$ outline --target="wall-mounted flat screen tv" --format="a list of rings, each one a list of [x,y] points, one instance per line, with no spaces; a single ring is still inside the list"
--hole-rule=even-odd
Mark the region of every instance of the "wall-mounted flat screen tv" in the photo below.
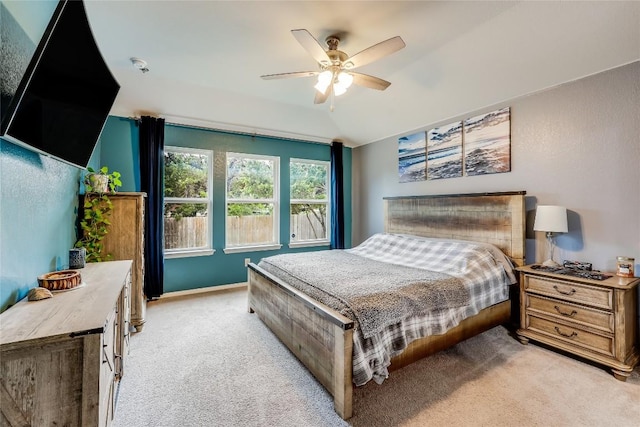
[[[7,140],[27,148],[56,158],[74,166],[86,168],[120,87],[107,66],[94,39],[82,1],[60,0],[48,25],[10,102],[3,106],[0,136]]]

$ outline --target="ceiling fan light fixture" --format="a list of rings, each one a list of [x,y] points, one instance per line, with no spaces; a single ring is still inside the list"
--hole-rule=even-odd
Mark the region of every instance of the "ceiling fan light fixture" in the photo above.
[[[353,81],[353,76],[345,71],[341,71],[338,75],[338,84],[342,86],[346,89],[350,87],[352,85]]]
[[[353,76],[346,72],[340,71],[337,75],[334,81],[333,86],[333,91],[335,96],[339,96],[345,93],[350,86],[353,82]]]
[[[352,84],[378,90],[385,90],[391,83],[380,78],[352,71],[355,69],[385,57],[405,47],[405,43],[400,36],[396,36],[371,46],[351,56],[337,49],[341,38],[335,35],[327,37],[326,41],[328,48],[323,47],[309,31],[304,29],[295,29],[290,31],[303,48],[316,60],[320,68],[316,71],[306,71],[264,75],[260,77],[266,80],[286,78],[318,76],[314,87],[317,91],[314,98],[314,104],[322,104],[330,97],[332,101],[331,111],[333,111],[333,97],[343,95]]]
[[[316,85],[313,87],[320,92],[320,93],[325,94],[328,87],[330,85],[333,78],[333,73],[329,70],[325,70],[318,75],[318,79]]]
[[[314,86],[315,89],[322,94],[325,94],[327,89],[329,85],[329,82],[325,83],[318,81]]]
[[[335,95],[335,96],[339,96],[345,93],[346,93],[347,88],[338,82],[336,82],[333,86],[333,91]]]
[[[318,83],[321,83],[327,85],[331,82],[333,75],[332,71],[328,70],[325,70],[319,74],[318,77]]]

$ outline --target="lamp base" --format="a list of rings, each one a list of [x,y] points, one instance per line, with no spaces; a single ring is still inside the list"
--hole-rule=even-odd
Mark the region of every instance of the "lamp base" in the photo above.
[[[548,267],[558,267],[561,265],[550,258],[542,263],[543,266]]]

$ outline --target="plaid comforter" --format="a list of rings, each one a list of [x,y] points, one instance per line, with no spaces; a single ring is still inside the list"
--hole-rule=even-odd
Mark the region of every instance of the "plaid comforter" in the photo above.
[[[482,309],[494,304],[508,299],[508,285],[513,283],[513,273],[509,271],[511,264],[502,253],[493,247],[469,242],[428,239],[415,236],[388,234],[376,234],[357,247],[343,251],[349,254],[384,263],[442,273],[459,279],[469,291],[470,303],[464,306],[445,309],[437,309],[415,315],[410,315],[398,322],[384,328],[366,338],[356,322],[354,333],[353,358],[353,382],[357,385],[362,385],[372,379],[378,383],[387,378],[391,358],[400,353],[415,339],[431,335],[441,334],[454,327],[467,317],[477,314]],[[284,277],[280,277],[292,286],[301,288]]]
[[[446,273],[461,279],[470,292],[471,302],[468,306],[434,311],[423,315],[407,318],[397,324],[387,327],[371,338],[366,338],[354,330],[353,362],[353,382],[357,385],[362,385],[372,379],[381,384],[387,377],[391,358],[402,352],[413,340],[427,336],[442,334],[456,326],[463,320],[494,304],[509,299],[509,285],[515,282],[510,262],[501,252],[484,244],[447,240],[428,239],[415,236],[384,234],[376,234],[358,246],[346,251],[365,257],[399,265],[407,265],[427,270]]]

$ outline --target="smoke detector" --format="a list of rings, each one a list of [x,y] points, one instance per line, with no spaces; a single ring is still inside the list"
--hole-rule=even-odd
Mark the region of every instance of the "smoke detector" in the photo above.
[[[148,67],[147,66],[147,62],[141,59],[134,57],[130,58],[130,59],[134,67],[138,69],[143,73],[145,73],[149,71]]]

